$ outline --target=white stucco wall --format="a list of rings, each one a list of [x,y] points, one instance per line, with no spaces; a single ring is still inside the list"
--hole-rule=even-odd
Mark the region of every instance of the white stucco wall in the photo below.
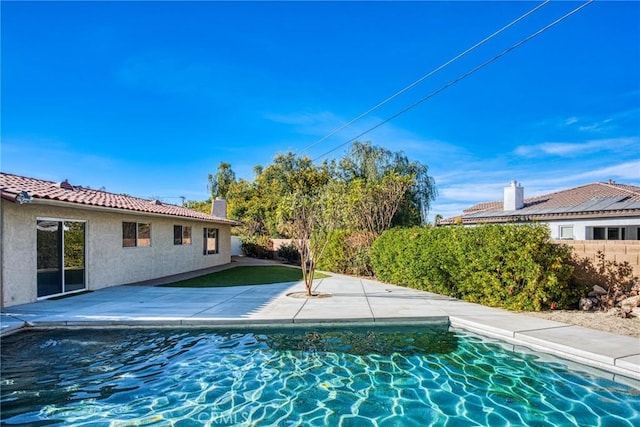
[[[34,203],[19,205],[1,200],[2,264],[2,307],[35,301],[37,297],[36,222],[38,218],[86,221],[86,237],[85,276],[86,289],[91,290],[137,282],[210,267],[230,263],[230,225],[177,218],[89,209],[80,209]],[[151,223],[151,247],[122,247],[122,221]],[[203,231],[205,227],[219,229],[218,254],[203,255]],[[192,226],[192,245],[173,245],[173,229],[174,225]]]
[[[551,238],[556,239],[560,239],[560,226],[573,226],[574,240],[590,240],[594,236],[589,236],[586,231],[588,227],[627,227],[627,240],[637,240],[639,236],[637,235],[640,224],[640,217],[633,217],[629,218],[594,219],[573,220],[551,221],[547,222],[551,233]]]
[[[242,240],[240,237],[236,236],[231,236],[231,253],[230,251],[231,256],[239,256],[243,255],[242,246]]]

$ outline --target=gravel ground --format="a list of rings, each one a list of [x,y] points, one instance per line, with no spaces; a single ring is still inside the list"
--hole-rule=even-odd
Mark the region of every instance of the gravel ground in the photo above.
[[[607,314],[604,312],[589,312],[565,310],[555,310],[553,311],[521,313],[527,315],[584,327],[633,337],[640,338],[640,318],[636,317],[628,318],[623,318]]]

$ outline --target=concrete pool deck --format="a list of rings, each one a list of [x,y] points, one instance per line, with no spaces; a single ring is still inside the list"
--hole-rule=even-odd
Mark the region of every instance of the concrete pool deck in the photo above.
[[[2,310],[0,334],[5,335],[27,327],[193,326],[250,326],[287,325],[303,327],[314,324],[387,323],[449,322],[452,327],[460,328],[505,341],[516,346],[523,346],[608,371],[614,378],[617,374],[640,381],[640,339],[608,333],[465,302],[440,295],[348,276],[333,274],[328,278],[315,280],[314,291],[333,294],[330,298],[305,299],[286,296],[292,292],[304,291],[304,284],[300,282],[215,288],[177,288],[152,286],[169,280],[147,282],[143,284],[117,286],[58,300],[43,300],[33,303],[14,306]],[[242,261],[222,268],[256,263],[252,261]]]

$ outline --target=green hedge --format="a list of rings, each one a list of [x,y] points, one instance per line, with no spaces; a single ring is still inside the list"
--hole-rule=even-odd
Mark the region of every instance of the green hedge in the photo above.
[[[554,244],[550,241],[548,229],[540,225],[486,225],[475,227],[439,227],[391,229],[385,232],[374,243],[371,253],[372,264],[376,275],[380,280],[446,295],[490,306],[503,307],[508,309],[535,311],[551,308],[567,308],[575,303],[584,291],[572,281],[571,249],[565,245]]]
[[[336,230],[328,236],[327,244],[317,266],[321,270],[329,271],[337,273],[364,276],[372,276],[373,274],[370,257],[370,246],[373,239],[366,232],[357,232],[345,230]]]
[[[242,240],[241,249],[246,256],[256,258],[265,259],[269,259],[273,258],[273,245],[271,241],[268,237],[264,236],[260,236],[258,237],[243,237]]]

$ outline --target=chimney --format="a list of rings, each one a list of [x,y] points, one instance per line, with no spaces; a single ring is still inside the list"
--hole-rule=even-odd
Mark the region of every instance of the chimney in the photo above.
[[[520,209],[524,206],[524,190],[522,186],[518,184],[516,180],[510,182],[510,186],[504,188],[504,192],[503,211],[514,211]]]
[[[216,196],[215,200],[212,201],[211,214],[213,216],[221,218],[227,218],[227,203],[225,199]]]

